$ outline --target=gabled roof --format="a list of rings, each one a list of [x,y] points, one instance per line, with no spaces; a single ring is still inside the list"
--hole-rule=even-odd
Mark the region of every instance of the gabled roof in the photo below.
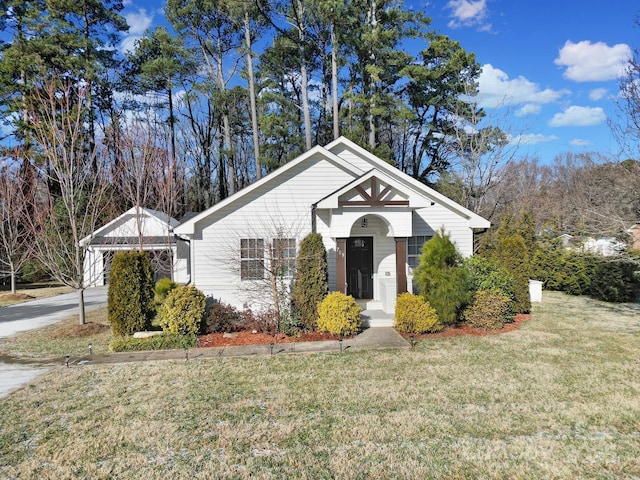
[[[488,228],[492,225],[489,221],[469,210],[461,205],[399,170],[395,167],[379,158],[345,137],[340,137],[324,147],[328,150],[334,152],[341,149],[347,149],[361,158],[371,163],[373,167],[388,174],[402,182],[407,184],[423,195],[455,212],[469,220],[471,228]]]
[[[411,192],[415,195],[422,196],[445,207],[468,220],[471,228],[490,228],[490,222],[460,205],[450,199],[400,171],[396,168],[344,137],[340,137],[324,147],[316,146],[252,184],[204,211],[184,221],[174,228],[175,233],[181,235],[191,235],[195,233],[195,225],[226,207],[268,184],[274,182],[291,170],[308,161],[312,161],[315,156],[319,156],[354,176],[354,181],[320,201],[329,204],[331,195],[340,194],[355,186],[353,182],[368,175],[378,178],[402,192]],[[341,151],[347,149],[373,168],[363,169],[337,154]]]
[[[164,213],[159,211],[142,207],[133,207],[121,215],[112,220],[78,242],[81,246],[85,246],[91,243],[93,238],[100,236],[116,227],[129,217],[133,218],[139,214],[148,217],[172,228],[178,225],[178,221]]]
[[[320,146],[315,146],[295,159],[280,167],[249,186],[216,204],[204,211],[184,221],[174,228],[174,233],[188,235],[194,233],[196,223],[214,214],[228,205],[250,194],[254,191],[269,183],[276,181],[279,177],[285,174],[290,170],[295,168],[299,165],[310,160],[316,155],[320,155],[325,159],[333,163],[340,168],[351,173],[355,176],[360,176],[363,172],[358,168],[345,161],[333,153]]]

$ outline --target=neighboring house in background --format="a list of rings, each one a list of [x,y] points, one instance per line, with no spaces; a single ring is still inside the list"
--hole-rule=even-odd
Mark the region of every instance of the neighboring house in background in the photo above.
[[[629,247],[635,250],[640,250],[640,224],[635,224],[625,232],[630,236]]]
[[[569,234],[563,234],[558,237],[562,242],[563,246],[568,249],[588,253],[594,253],[606,256],[613,256],[619,254],[625,249],[625,244],[612,237],[596,239],[592,237],[577,236],[573,236]]]
[[[175,239],[172,229],[177,225],[178,221],[161,212],[141,207],[134,207],[97,230],[79,243],[87,248],[85,260],[85,285],[91,287],[107,285],[113,256],[117,251],[128,250],[139,250],[141,243],[143,250],[149,253],[154,269],[155,280],[164,277],[172,278],[176,283],[185,283],[189,281],[188,270],[189,266],[188,257],[189,249],[186,241]]]
[[[412,290],[413,268],[418,264],[421,247],[437,231],[444,229],[464,257],[473,255],[474,230],[490,228],[490,222],[409,176],[342,136],[325,147],[317,146],[246,188],[174,228],[175,235],[189,240],[191,283],[208,295],[240,308],[246,303],[253,308],[269,306],[271,295],[268,274],[270,258],[279,258],[284,266],[281,280],[290,284],[293,277],[296,253],[301,240],[311,232],[321,233],[328,254],[329,288],[352,295],[367,309],[393,313],[397,294]]]

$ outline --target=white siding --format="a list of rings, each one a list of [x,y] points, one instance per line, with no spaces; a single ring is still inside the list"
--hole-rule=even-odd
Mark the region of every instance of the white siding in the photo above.
[[[193,241],[192,282],[205,293],[240,308],[246,303],[265,307],[269,302],[269,286],[267,282],[240,281],[239,249],[241,238],[264,238],[266,242],[274,237],[297,238],[297,245],[311,230],[312,205],[354,178],[322,158],[312,162],[304,163],[280,176],[276,184],[269,183],[221,209],[198,223]],[[335,246],[332,260],[335,265]]]

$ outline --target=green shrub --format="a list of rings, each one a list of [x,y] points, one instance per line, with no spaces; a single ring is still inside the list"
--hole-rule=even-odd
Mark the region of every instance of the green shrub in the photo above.
[[[450,325],[455,323],[469,300],[468,274],[462,264],[462,258],[448,235],[443,232],[438,232],[424,244],[419,264],[414,273],[414,281],[418,286],[423,297],[437,312],[439,320],[442,325]]]
[[[122,337],[114,339],[110,344],[110,350],[114,352],[128,352],[152,350],[159,350],[178,349],[193,348],[197,346],[197,336],[193,334],[188,335],[166,334],[144,338]]]
[[[170,292],[160,309],[160,324],[163,330],[175,334],[195,334],[200,330],[206,306],[206,298],[204,294],[194,286],[178,286]]]
[[[597,268],[602,259],[592,254],[570,252],[565,254],[564,271],[564,283],[562,286],[562,290],[572,295],[588,295],[591,291],[591,284]]]
[[[513,297],[514,301],[513,308],[516,313],[530,313],[531,307],[529,289],[530,265],[527,245],[522,237],[518,234],[504,236],[498,239],[495,249],[491,254],[491,258],[495,260],[500,266],[512,274],[513,278]]]
[[[152,264],[146,252],[120,251],[114,255],[110,272],[108,291],[108,320],[111,325],[114,336],[120,336],[131,335],[138,331],[148,330],[155,315],[155,310],[153,302],[153,289],[154,285]]]
[[[475,292],[473,301],[469,307],[464,311],[464,320],[472,326],[488,330],[498,330],[502,328],[505,323],[510,301],[509,297],[496,291],[482,290]]]
[[[227,333],[239,331],[244,328],[242,313],[232,306],[224,303],[216,302],[209,306],[206,312],[203,325],[203,333]]]
[[[603,301],[620,303],[625,302],[635,302],[640,294],[640,264],[632,259],[627,259],[619,258],[604,259],[595,267],[594,277],[591,283],[591,295],[595,298]]]
[[[156,283],[154,289],[155,296],[154,300],[157,305],[161,305],[165,300],[169,292],[175,288],[178,285],[169,278],[160,278]]]
[[[469,274],[469,282],[472,293],[483,290],[492,291],[506,296],[509,300],[505,317],[505,321],[510,322],[515,316],[515,297],[514,288],[515,282],[513,276],[506,270],[498,264],[495,260],[478,255],[475,255],[465,260],[464,264]]]
[[[301,242],[296,262],[296,274],[292,292],[292,300],[294,312],[293,319],[301,324],[304,330],[310,331],[316,329],[318,317],[317,306],[328,294],[328,281],[327,254],[321,235],[317,233],[308,234]]]
[[[394,326],[398,331],[408,333],[425,333],[437,331],[442,328],[439,322],[436,311],[421,296],[417,296],[411,293],[404,293],[399,295],[396,302]]]
[[[352,296],[348,296],[340,292],[332,292],[319,304],[318,309],[319,316],[317,321],[318,329],[336,335],[350,335],[358,333],[362,327],[361,309]]]

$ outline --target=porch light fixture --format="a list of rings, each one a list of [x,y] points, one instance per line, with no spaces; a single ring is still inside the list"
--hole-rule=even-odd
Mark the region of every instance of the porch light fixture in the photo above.
[[[364,216],[361,220],[361,228],[367,228],[368,226],[368,219],[365,217]]]

